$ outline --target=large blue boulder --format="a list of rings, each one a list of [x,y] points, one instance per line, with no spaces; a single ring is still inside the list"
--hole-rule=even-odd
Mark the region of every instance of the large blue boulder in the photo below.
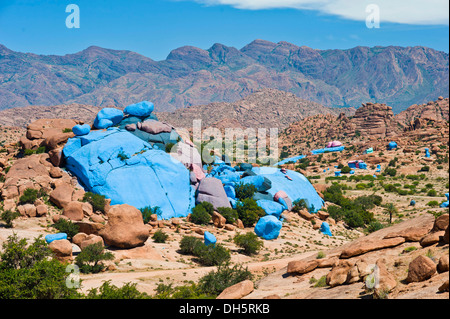
[[[103,109],[99,111],[94,121],[94,127],[95,127],[99,129],[105,129],[119,124],[122,120],[124,115],[122,110],[117,109],[113,108],[103,108]]]
[[[138,103],[129,105],[124,109],[124,114],[129,114],[127,115],[138,117],[146,117],[150,116],[154,109],[154,104],[151,102],[147,101],[143,101]]]
[[[205,231],[204,234],[204,242],[206,246],[212,245],[214,247],[217,241],[216,237],[211,233],[207,231]]]
[[[278,238],[280,231],[282,227],[282,222],[276,217],[272,215],[267,215],[265,216],[260,218],[257,223],[254,229],[255,232],[258,236],[263,238],[267,240],[270,240]]]
[[[316,212],[323,206],[324,202],[308,179],[300,173],[296,172],[297,171],[286,170],[286,174],[283,173],[278,169],[274,167],[254,167],[253,171],[260,176],[264,177],[271,181],[271,188],[266,191],[274,198],[275,194],[281,190],[285,192],[291,202],[295,202],[297,200],[304,199],[308,208],[310,208],[312,212]],[[286,178],[286,175],[290,177],[290,180]]]
[[[79,124],[80,125],[76,125],[72,128],[72,132],[77,136],[87,135],[90,131],[91,129],[90,125],[86,124],[81,125]]]
[[[92,131],[88,134],[70,139],[62,151],[66,161],[66,168],[76,176],[85,190],[100,194],[110,199],[112,205],[121,204],[128,204],[139,209],[147,207],[159,206],[161,213],[158,219],[169,219],[173,217],[186,217],[194,205],[194,195],[195,191],[190,184],[190,174],[183,164],[163,151],[154,149],[151,145],[128,132],[117,128],[110,128],[105,131]]]
[[[251,184],[255,186],[258,192],[265,192],[269,190],[272,186],[272,182],[267,178],[263,176],[259,175],[254,175],[256,176],[247,176],[241,179],[240,182],[244,184]]]
[[[281,204],[272,200],[266,200],[262,199],[257,201],[257,205],[262,208],[263,208],[267,215],[271,215],[276,216],[278,219],[283,211],[284,211],[285,207]]]

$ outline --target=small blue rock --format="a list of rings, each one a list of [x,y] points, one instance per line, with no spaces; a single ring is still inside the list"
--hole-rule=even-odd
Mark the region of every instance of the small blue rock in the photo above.
[[[89,133],[91,129],[90,125],[86,124],[82,124],[84,125],[76,125],[72,128],[72,132],[77,136],[81,136],[89,134]]]
[[[214,235],[207,231],[205,231],[204,236],[204,242],[206,246],[212,245],[215,246],[216,242],[217,241],[215,236]]]
[[[94,121],[94,126],[99,129],[104,129],[118,124],[122,121],[123,117],[123,111],[113,108],[105,108],[98,112],[98,113]]]
[[[327,222],[323,222],[321,225],[320,230],[323,234],[330,236],[332,236],[332,235],[329,224]]]

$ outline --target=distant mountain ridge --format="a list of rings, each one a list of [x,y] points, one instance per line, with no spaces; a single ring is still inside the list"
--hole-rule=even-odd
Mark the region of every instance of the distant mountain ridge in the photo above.
[[[392,106],[395,113],[399,113],[411,105],[426,103],[440,96],[448,97],[449,75],[448,53],[424,47],[357,47],[346,50],[318,50],[285,42],[274,43],[262,40],[255,40],[240,50],[220,44],[215,44],[208,50],[187,46],[173,50],[164,61],[156,61],[131,51],[106,49],[92,46],[78,53],[61,56],[14,52],[0,44],[0,109],[33,105],[54,105],[75,103],[100,106],[113,105],[120,107],[143,100],[153,100],[157,111],[171,111],[193,105],[203,105],[215,102],[235,102],[265,87],[290,92],[303,99],[312,101],[328,107],[359,107],[361,103],[376,102],[385,103]]]

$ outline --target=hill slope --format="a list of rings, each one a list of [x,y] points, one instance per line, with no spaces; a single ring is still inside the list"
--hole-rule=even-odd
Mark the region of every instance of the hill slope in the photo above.
[[[415,103],[425,103],[441,95],[448,96],[449,84],[448,54],[425,47],[357,47],[346,50],[317,50],[284,42],[274,43],[261,40],[255,40],[240,50],[215,43],[209,50],[186,46],[173,50],[164,61],[156,61],[133,52],[90,47],[80,52],[63,56],[46,56],[12,51],[0,44],[0,109],[31,105],[52,105],[74,103],[103,106],[108,105],[125,106],[140,100],[152,100],[160,111],[170,111],[188,106],[207,104],[213,102],[233,102],[263,88],[273,88],[293,93],[299,97],[328,106],[349,107],[359,107],[362,102],[379,102],[391,105],[395,114]]]

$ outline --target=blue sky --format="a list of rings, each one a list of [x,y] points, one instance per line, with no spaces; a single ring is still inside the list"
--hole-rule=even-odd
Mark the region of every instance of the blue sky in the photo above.
[[[0,0],[0,43],[14,51],[61,55],[78,52],[92,45],[114,49],[131,50],[156,60],[162,60],[174,49],[184,45],[191,45],[206,49],[217,43],[240,48],[258,38],[275,42],[285,41],[318,49],[344,49],[359,46],[395,45],[402,46],[428,46],[445,52],[449,50],[448,0],[316,0],[108,0]],[[366,4],[378,2],[380,9],[380,28],[367,29],[365,19],[367,14],[364,10]],[[65,7],[70,4],[77,4],[80,9],[80,29],[68,29],[65,24],[66,16]]]

